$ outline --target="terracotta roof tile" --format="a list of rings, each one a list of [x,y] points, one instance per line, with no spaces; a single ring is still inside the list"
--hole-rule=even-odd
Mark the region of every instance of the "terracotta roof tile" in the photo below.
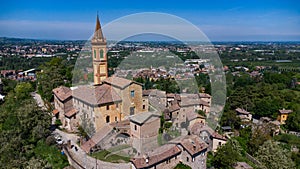
[[[190,153],[192,157],[193,156],[198,153],[202,151],[208,147],[209,146],[196,135],[188,135],[190,136],[186,136],[180,143],[184,148],[185,149],[189,152],[189,155]]]
[[[122,89],[128,86],[132,83],[134,82],[132,81],[124,78],[116,77],[109,77],[105,79],[104,82],[113,86],[120,88],[122,88]]]
[[[216,132],[215,131],[212,135],[212,138],[215,138],[221,140],[225,140],[226,142],[227,138],[223,136]]]
[[[78,111],[79,110],[77,110],[73,108],[74,109],[72,109],[69,111],[65,113],[65,116],[69,118],[76,114]]]
[[[251,114],[251,113],[241,108],[236,108],[235,111],[241,114],[245,114],[246,115]]]
[[[165,145],[158,148],[160,150],[156,150],[160,153],[150,154],[148,156],[148,162],[146,162],[146,158],[144,157],[134,158],[130,160],[134,165],[137,169],[144,168],[150,168],[156,164],[157,164],[164,161],[169,158],[180,154],[181,152],[180,148],[178,146],[174,145]]]
[[[63,86],[61,86],[52,90],[55,95],[60,99],[58,100],[64,101],[70,97],[72,96],[72,92],[70,88]]]
[[[52,112],[54,116],[55,115],[59,113],[60,112],[56,109],[55,108]]]
[[[95,86],[80,86],[77,88],[73,90],[73,97],[86,102],[93,105],[96,105],[109,103],[121,101],[121,98],[111,86],[107,84],[101,84],[103,85]]]

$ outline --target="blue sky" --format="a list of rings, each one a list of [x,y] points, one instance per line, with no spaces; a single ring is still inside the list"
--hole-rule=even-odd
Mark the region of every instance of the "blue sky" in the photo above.
[[[56,1],[52,0],[34,1],[26,0],[28,1],[5,1],[1,2],[0,11],[0,36],[15,37],[46,39],[88,39],[93,32],[97,10],[100,16],[102,26],[120,17],[139,12],[160,12],[172,14],[185,19],[191,22],[203,31],[211,41],[251,41],[255,40],[264,41],[281,40],[279,41],[294,40],[300,40],[300,1],[294,0],[254,0],[250,1],[232,0],[209,0],[199,1],[183,0],[185,1],[163,0],[140,1],[134,0],[112,1],[108,0],[84,1]]]

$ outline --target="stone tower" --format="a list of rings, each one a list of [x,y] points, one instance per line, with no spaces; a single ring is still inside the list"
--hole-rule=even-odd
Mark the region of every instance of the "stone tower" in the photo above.
[[[91,41],[92,47],[93,68],[94,74],[94,85],[98,85],[101,84],[102,81],[108,77],[108,73],[107,54],[107,45],[106,40],[103,35],[99,19],[98,15],[97,15],[95,32]]]

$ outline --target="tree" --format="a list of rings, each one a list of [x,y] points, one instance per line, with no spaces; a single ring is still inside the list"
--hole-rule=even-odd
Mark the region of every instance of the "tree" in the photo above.
[[[240,150],[241,150],[240,146],[239,146],[237,141],[230,140],[224,145],[223,145],[217,149],[217,151],[213,159],[213,166],[216,168],[228,169],[232,167],[235,163],[241,159],[241,154]]]
[[[292,112],[288,117],[286,123],[286,125],[284,126],[288,127],[286,128],[292,131],[295,131],[299,132],[300,130],[300,112]]]
[[[47,62],[41,66],[41,68],[42,72],[37,74],[38,87],[38,91],[41,96],[48,101],[50,101],[52,98],[52,90],[57,87],[64,84],[64,80],[66,80],[66,74],[67,70],[65,62],[60,58],[54,58],[49,62]]]
[[[270,169],[290,169],[295,168],[295,165],[291,158],[289,157],[289,153],[284,150],[276,143],[270,140],[268,141],[266,141],[263,145],[259,147],[258,151],[255,153],[255,157],[265,166]]]

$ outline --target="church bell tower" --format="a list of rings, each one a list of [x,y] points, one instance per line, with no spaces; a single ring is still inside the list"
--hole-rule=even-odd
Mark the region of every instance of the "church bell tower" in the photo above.
[[[92,48],[93,67],[94,77],[94,85],[97,85],[101,84],[102,81],[108,77],[108,73],[107,54],[107,45],[106,40],[103,35],[99,18],[97,13],[96,26],[95,31],[93,36],[91,40]]]

